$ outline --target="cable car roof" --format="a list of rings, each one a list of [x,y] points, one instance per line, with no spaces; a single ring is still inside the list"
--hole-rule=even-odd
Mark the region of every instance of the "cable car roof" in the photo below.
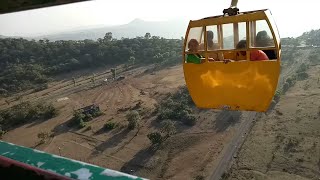
[[[54,6],[73,3],[79,2],[88,1],[90,0],[40,0],[42,1],[36,0],[1,0],[0,3],[0,14],[4,14],[9,13],[21,11],[35,9],[41,8]]]

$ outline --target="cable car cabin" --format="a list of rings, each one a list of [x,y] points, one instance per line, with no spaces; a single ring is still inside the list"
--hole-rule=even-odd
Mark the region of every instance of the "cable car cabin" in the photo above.
[[[278,82],[280,70],[280,60],[281,54],[280,37],[269,10],[259,10],[257,11],[245,12],[232,16],[216,16],[194,21],[190,21],[186,34],[184,45],[183,62],[184,74],[187,86],[190,94],[197,107],[202,108],[241,110],[264,112],[268,109],[274,95]]]

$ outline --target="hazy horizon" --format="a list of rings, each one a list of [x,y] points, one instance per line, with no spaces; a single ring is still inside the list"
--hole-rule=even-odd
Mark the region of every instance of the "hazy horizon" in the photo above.
[[[190,0],[181,2],[165,0],[161,1],[154,1],[142,0],[133,2],[128,0],[108,1],[96,0],[92,1],[71,4],[53,7],[0,15],[0,23],[2,26],[0,30],[0,35],[7,36],[13,36],[32,37],[67,32],[81,29],[85,27],[98,27],[112,26],[126,24],[136,19],[141,19],[145,21],[162,21],[176,19],[181,19],[181,21],[187,21],[191,19],[199,19],[205,17],[221,14],[223,9],[229,7],[230,1],[218,2],[214,2],[211,0],[203,0],[201,5]],[[261,9],[270,9],[278,27],[281,37],[295,37],[299,36],[304,32],[314,29],[320,29],[320,24],[308,19],[311,17],[317,17],[317,8],[320,2],[315,0],[309,0],[293,2],[290,3],[281,1],[271,0],[267,1],[263,0],[248,0],[244,1],[239,1],[238,6],[241,11],[245,11]],[[197,11],[190,9],[196,5],[202,6],[202,11]]]

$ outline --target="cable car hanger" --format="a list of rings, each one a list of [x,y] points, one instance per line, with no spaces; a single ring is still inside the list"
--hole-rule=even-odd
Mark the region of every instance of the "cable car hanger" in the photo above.
[[[230,7],[226,9],[223,10],[223,15],[226,16],[224,15],[233,16],[239,14],[239,8],[237,8],[237,6],[238,0],[232,0],[231,3]]]

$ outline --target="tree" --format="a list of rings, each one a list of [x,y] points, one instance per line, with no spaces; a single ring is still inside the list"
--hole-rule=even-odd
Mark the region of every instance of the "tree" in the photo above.
[[[130,56],[129,60],[128,60],[130,65],[134,65],[135,63],[135,57],[134,56]]]
[[[161,130],[160,132],[165,134],[166,139],[167,138],[176,133],[176,128],[174,124],[171,120],[166,120],[162,122],[161,123]]]
[[[290,86],[288,82],[286,82],[283,86],[282,91],[283,93],[287,92],[287,91],[290,87]]]
[[[116,78],[116,68],[112,68],[111,70],[114,81]]]
[[[135,111],[130,111],[126,116],[128,123],[129,121],[128,128],[128,129],[132,130],[137,127],[139,127],[139,125],[141,118],[138,112],[139,111],[133,110]]]
[[[72,78],[74,86],[75,88],[76,85],[76,78],[74,77]]]
[[[94,86],[95,86],[95,73],[93,73],[91,80]]]
[[[111,41],[112,39],[112,33],[111,32],[107,32],[104,37],[103,39],[105,43],[107,43]]]
[[[146,39],[150,39],[151,38],[151,34],[149,32],[145,34],[144,38]]]
[[[159,132],[152,132],[154,133],[149,133],[147,136],[150,141],[151,141],[152,145],[158,145],[162,143],[163,142],[163,138]]]

